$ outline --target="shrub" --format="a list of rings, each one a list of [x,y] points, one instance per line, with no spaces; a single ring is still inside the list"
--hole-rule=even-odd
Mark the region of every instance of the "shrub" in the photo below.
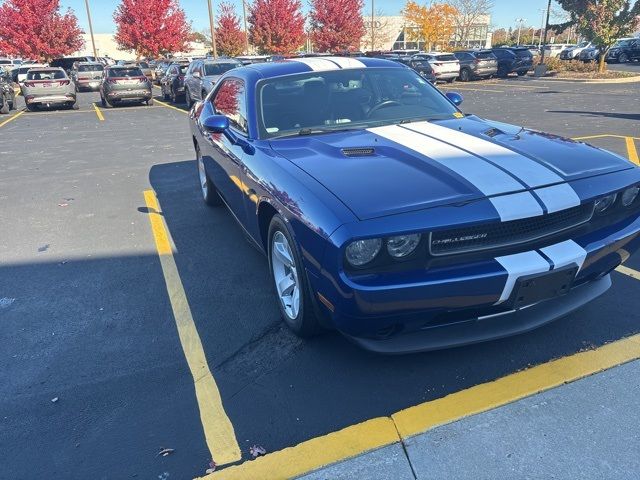
[[[577,60],[561,60],[556,57],[547,57],[544,62],[547,66],[548,70],[552,70],[558,72],[572,72],[589,73],[597,71],[597,62],[587,63]]]

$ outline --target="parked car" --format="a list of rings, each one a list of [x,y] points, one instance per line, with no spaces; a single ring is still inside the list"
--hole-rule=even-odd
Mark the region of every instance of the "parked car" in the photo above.
[[[460,73],[460,63],[456,57],[451,53],[444,53],[437,52],[433,53],[420,53],[416,54],[411,58],[426,60],[430,63],[437,81],[445,81],[449,83],[453,83]]]
[[[70,76],[74,83],[78,92],[84,89],[95,91],[99,90],[102,76],[103,75],[104,67],[100,62],[76,62],[72,68]]]
[[[601,48],[594,46],[583,49],[578,57],[582,62],[588,63],[596,61],[599,61],[601,53]]]
[[[592,46],[591,42],[585,41],[580,43],[574,47],[570,47],[562,50],[559,56],[560,60],[569,60],[578,59],[580,54],[583,50]]]
[[[152,73],[152,79],[155,84],[160,85],[160,81],[165,75],[166,71],[172,62],[167,60],[162,60],[157,62],[155,67]]]
[[[213,60],[194,60],[189,66],[185,73],[184,83],[185,89],[185,99],[187,106],[190,106],[196,101],[204,99],[209,92],[213,89],[213,87],[222,74],[233,68],[241,67],[242,63],[234,59],[228,58]]]
[[[564,50],[577,46],[573,44],[548,44],[543,47],[545,55],[545,57],[550,58],[558,57]]]
[[[152,80],[152,69],[150,66],[149,62],[143,61],[139,61],[141,62],[137,62],[137,64],[141,70],[144,75],[150,80]]]
[[[433,84],[436,84],[437,79],[434,72],[432,67],[428,60],[418,58],[414,58],[410,56],[399,56],[396,58],[388,58],[390,59],[406,65],[414,70],[422,76],[426,80]]]
[[[70,72],[75,62],[94,62],[96,61],[95,57],[89,56],[80,56],[76,57],[65,57],[53,59],[49,64],[52,67],[58,67],[64,69],[68,73]]]
[[[507,77],[510,73],[515,73],[519,76],[524,76],[527,72],[533,68],[533,57],[527,48],[498,47],[491,49],[492,53],[497,57],[498,65],[497,75],[503,78]]]
[[[185,91],[184,80],[186,72],[189,66],[189,63],[186,62],[182,63],[174,63],[169,66],[164,76],[160,81],[161,92],[165,100],[169,100],[173,103],[177,103],[185,98]]]
[[[153,100],[152,85],[150,81],[142,72],[140,68],[136,66],[116,65],[105,67],[104,72],[100,85],[100,92],[101,102],[104,107],[111,106],[115,106],[123,102],[142,102],[152,106]]]
[[[7,114],[11,110],[16,110],[16,105],[15,92],[13,87],[13,83],[10,71],[0,66],[0,114]]]
[[[636,60],[640,60],[640,38],[625,38],[617,41],[607,53],[606,58],[607,63],[624,63]]]
[[[488,78],[496,74],[498,70],[498,62],[496,57],[491,50],[468,50],[455,52],[454,55],[460,62],[460,73],[458,78],[464,82],[474,79],[481,78]]]
[[[70,107],[77,110],[78,106],[76,99],[75,85],[67,75],[64,69],[52,67],[38,67],[36,68],[30,68],[24,81],[21,86],[21,93],[25,100],[26,106],[28,110],[32,111],[41,106],[63,106]]]
[[[0,58],[0,66],[9,66],[13,65],[13,63],[11,59],[7,58]]]
[[[410,69],[380,58],[332,58],[298,59],[231,70],[221,78],[206,102],[200,102],[190,115],[190,142],[194,145],[201,194],[208,205],[226,204],[256,246],[266,254],[277,303],[285,323],[300,336],[310,336],[323,326],[334,327],[360,345],[379,352],[410,352],[462,345],[525,332],[563,316],[603,294],[611,286],[610,272],[640,247],[640,168],[619,156],[570,139],[463,114],[457,107],[462,96],[450,92],[445,96]]]
[[[16,78],[15,82],[20,84],[26,80],[28,71],[33,68],[37,68],[48,67],[48,64],[23,64],[17,68]]]

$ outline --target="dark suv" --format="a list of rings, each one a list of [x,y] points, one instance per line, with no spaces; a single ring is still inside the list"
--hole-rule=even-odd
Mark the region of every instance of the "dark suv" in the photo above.
[[[506,77],[511,73],[517,73],[518,76],[524,76],[527,72],[533,68],[533,56],[527,48],[498,47],[491,50],[493,54],[497,57],[498,65],[497,75],[500,77]]]
[[[498,70],[498,62],[497,57],[493,54],[491,50],[469,50],[454,52],[455,57],[460,61],[460,69],[459,80],[464,82],[478,78],[487,78],[496,74]]]
[[[414,58],[410,56],[401,56],[399,55],[394,57],[386,57],[390,59],[408,66],[418,73],[426,80],[433,84],[437,83],[436,82],[436,77],[430,63],[426,60],[418,58]]]
[[[0,113],[4,114],[9,113],[10,110],[14,110],[16,107],[15,93],[13,87],[11,75],[8,71],[0,67]]]
[[[616,42],[609,51],[606,56],[607,63],[624,63],[635,60],[640,60],[640,38],[624,38],[626,39],[621,39]]]

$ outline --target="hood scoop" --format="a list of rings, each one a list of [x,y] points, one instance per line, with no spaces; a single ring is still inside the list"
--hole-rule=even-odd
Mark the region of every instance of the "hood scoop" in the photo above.
[[[375,155],[375,149],[372,147],[352,147],[348,148],[342,148],[341,150],[344,156],[349,157],[362,157],[371,156]]]

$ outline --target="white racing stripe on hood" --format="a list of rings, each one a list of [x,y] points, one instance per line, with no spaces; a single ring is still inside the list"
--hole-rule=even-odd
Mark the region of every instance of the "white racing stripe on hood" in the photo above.
[[[497,211],[502,221],[514,220],[543,214],[543,210],[535,198],[528,192],[521,192],[509,195],[495,196],[524,189],[520,183],[504,171],[488,162],[451,145],[395,125],[369,128],[370,132],[406,147],[437,162],[465,179],[473,185],[482,193],[488,197]]]
[[[577,206],[580,204],[580,199],[571,186],[565,183],[548,187],[546,187],[534,190],[535,193],[546,206],[548,213],[551,213],[565,209]]]
[[[347,57],[330,57],[330,61],[335,63],[339,65],[342,69],[355,68],[366,68],[366,65],[360,61],[356,59]]]
[[[474,154],[485,158],[509,172],[519,179],[528,186],[533,188],[556,183],[564,182],[563,178],[549,168],[529,158],[512,151],[502,146],[466,133],[429,122],[418,122],[404,126],[415,131],[430,135],[469,151]]]
[[[331,61],[327,59],[321,58],[301,58],[289,60],[292,61],[303,63],[310,67],[314,71],[324,71],[337,70],[341,68],[338,64]]]

